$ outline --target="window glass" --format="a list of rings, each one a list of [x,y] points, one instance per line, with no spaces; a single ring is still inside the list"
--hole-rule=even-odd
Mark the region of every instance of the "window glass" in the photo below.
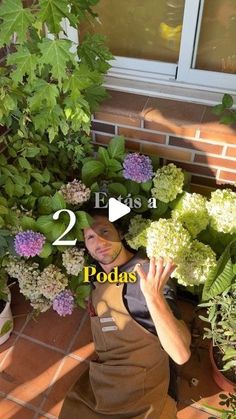
[[[107,36],[107,44],[114,55],[119,56],[161,61],[173,63],[178,62],[180,40],[181,36],[184,7],[185,1],[181,0],[100,0],[98,4],[94,9],[98,14],[101,24],[97,23],[93,29],[96,32],[103,34]],[[82,36],[85,29],[88,30],[87,26],[82,32]]]
[[[230,73],[236,73],[236,0],[205,0],[199,40],[196,58],[196,64],[192,66],[198,69]]]

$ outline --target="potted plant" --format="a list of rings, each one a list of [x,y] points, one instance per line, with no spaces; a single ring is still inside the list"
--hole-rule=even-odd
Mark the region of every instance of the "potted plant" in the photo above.
[[[199,317],[204,321],[210,323],[210,328],[204,328],[205,331],[204,338],[212,339],[212,342],[210,346],[210,356],[213,372],[213,377],[218,386],[225,391],[232,391],[236,384],[236,289],[235,284],[230,289],[212,298],[206,303],[200,304],[199,306],[207,308],[207,317],[201,316]]]
[[[217,408],[207,404],[202,404],[202,406],[204,406],[209,409],[215,412],[217,416],[211,416],[207,418],[210,419],[215,419],[215,417],[217,417],[221,419],[235,419],[236,415],[236,389],[235,387],[232,393],[224,394],[225,393],[219,394],[220,402],[219,401],[220,406],[224,406],[227,408]]]
[[[4,343],[9,337],[11,332],[13,329],[13,319],[11,311],[10,302],[11,304],[11,294],[9,289],[7,286],[6,276],[2,273],[1,272],[0,281],[0,345]]]

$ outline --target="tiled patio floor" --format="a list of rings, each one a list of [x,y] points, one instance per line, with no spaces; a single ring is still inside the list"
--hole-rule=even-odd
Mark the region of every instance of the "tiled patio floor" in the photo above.
[[[29,318],[30,307],[24,300],[16,288],[12,293],[12,310],[15,317],[15,327],[10,339],[4,344],[0,346],[0,419],[16,419],[57,418],[67,391],[72,384],[88,366],[89,361],[94,355],[93,345],[89,325],[89,319],[85,310],[76,310],[72,316],[61,318],[53,311],[49,311],[39,316],[37,320]],[[206,342],[200,341],[200,347],[197,348],[199,340],[196,335],[192,351],[192,356],[188,363],[179,368],[179,388],[178,419],[207,419],[210,415],[194,405],[194,401],[198,403],[201,398],[217,406],[218,396],[220,390],[212,380]],[[193,305],[185,302],[180,302],[183,318],[190,326],[194,316]],[[197,387],[191,384],[192,377],[199,381]],[[194,335],[198,334],[199,321],[194,328]]]

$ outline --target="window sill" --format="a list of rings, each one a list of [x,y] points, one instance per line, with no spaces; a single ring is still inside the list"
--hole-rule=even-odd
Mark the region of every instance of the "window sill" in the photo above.
[[[127,78],[123,75],[115,76],[107,75],[105,79],[104,86],[109,89],[112,90],[131,93],[153,97],[157,97],[193,103],[203,104],[212,106],[221,103],[222,97],[224,93],[229,93],[221,89],[217,92],[209,88],[195,85],[189,85],[178,82],[172,78],[159,80],[157,82],[143,81]],[[236,94],[232,94],[234,101],[234,108],[236,108]]]

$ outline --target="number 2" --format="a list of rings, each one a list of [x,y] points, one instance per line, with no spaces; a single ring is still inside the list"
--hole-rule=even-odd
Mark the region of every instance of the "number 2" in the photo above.
[[[77,239],[73,240],[61,240],[74,226],[76,222],[76,217],[73,211],[67,209],[63,209],[56,211],[53,215],[53,219],[56,220],[58,220],[62,211],[63,212],[64,211],[68,213],[70,217],[70,221],[68,226],[67,228],[61,236],[52,243],[52,245],[60,246],[65,245],[76,245]]]

